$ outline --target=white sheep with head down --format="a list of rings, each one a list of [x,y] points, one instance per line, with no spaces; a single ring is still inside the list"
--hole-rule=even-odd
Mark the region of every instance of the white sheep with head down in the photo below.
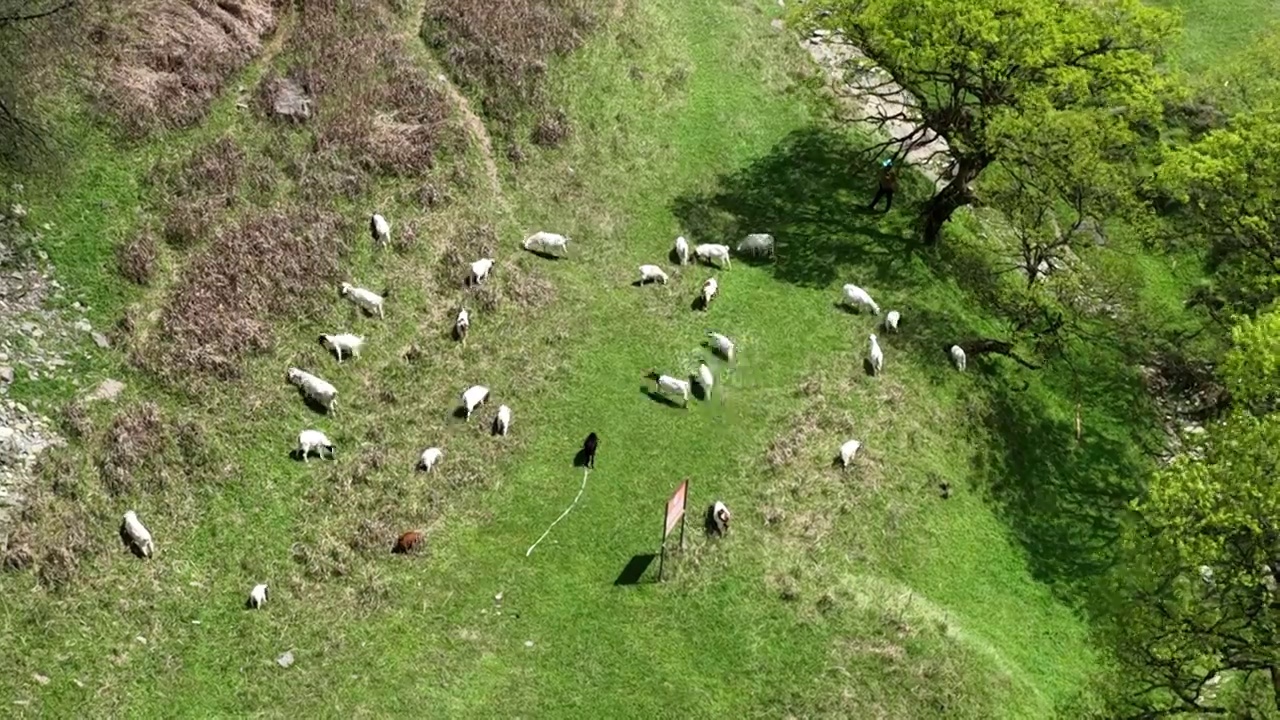
[[[694,254],[701,260],[706,263],[724,267],[727,269],[731,268],[730,251],[728,246],[721,244],[700,244],[694,247]]]
[[[370,225],[370,231],[373,241],[383,246],[387,245],[390,241],[390,226],[386,219],[381,215],[376,213],[371,216]]]
[[[879,307],[865,290],[853,284],[847,284],[842,287],[843,295],[843,302],[847,305],[857,308],[863,308],[868,309],[874,314],[878,315],[880,311]]]
[[[727,360],[733,361],[735,353],[735,343],[727,337],[719,333],[709,331],[707,334],[710,339],[709,343],[713,349],[721,355]]]
[[[341,285],[341,295],[369,314],[375,314],[380,318],[384,317],[384,298],[386,294],[380,295],[367,289],[355,286],[344,281]]]
[[[680,265],[688,265],[690,256],[690,248],[687,240],[682,235],[675,239],[674,248],[676,256]]]
[[[343,362],[343,353],[359,359],[360,350],[365,341],[364,337],[348,333],[343,334],[323,335],[319,336],[319,341],[322,345],[335,353],[339,362]]]
[[[480,385],[476,385],[468,388],[462,393],[461,400],[462,406],[466,412],[466,418],[469,419],[476,408],[488,399],[490,392],[487,387]]]
[[[714,385],[714,377],[711,370],[705,363],[701,363],[698,372],[699,381],[702,386],[706,397],[709,399]]]
[[[512,410],[506,405],[500,405],[497,414],[495,418],[493,427],[495,434],[505,436],[508,434],[512,418]]]
[[[461,341],[465,341],[470,325],[468,312],[465,308],[461,308],[455,320],[454,331],[455,338]]]
[[[653,281],[658,281],[665,285],[668,280],[668,275],[659,266],[650,264],[639,265],[640,277],[640,283],[642,284]]]
[[[470,263],[470,274],[468,278],[470,284],[475,285],[479,284],[488,277],[496,261],[492,258],[482,258]]]
[[[963,372],[967,366],[967,358],[964,349],[959,345],[952,345],[949,351],[950,356],[957,370]]]
[[[840,448],[840,457],[842,466],[847,468],[854,460],[857,453],[861,446],[861,441],[851,439],[842,444]]]
[[[567,248],[568,238],[562,235],[543,231],[539,231],[527,237],[523,242],[523,247],[527,250],[536,250],[557,255],[567,255]]]
[[[298,439],[298,451],[304,462],[308,461],[309,455],[314,451],[319,457],[323,458],[326,451],[332,459],[334,455],[334,446],[323,432],[313,429],[308,429],[300,432]]]
[[[897,332],[900,320],[900,313],[896,310],[892,310],[887,313],[884,322],[884,327],[886,331],[893,332]]]
[[[418,462],[418,468],[430,473],[434,467],[442,458],[444,454],[443,450],[437,447],[430,447],[423,451]]]
[[[136,511],[130,510],[124,514],[119,531],[121,539],[136,556],[149,558],[153,556],[154,550],[154,542],[151,534],[138,518]]]
[[[287,375],[288,381],[297,386],[312,400],[324,407],[328,411],[335,411],[337,391],[333,385],[315,375],[296,368],[289,368]]]
[[[875,334],[869,334],[869,340],[870,344],[869,351],[869,358],[874,375],[879,375],[882,370],[884,362],[884,356]]]
[[[701,304],[703,309],[709,308],[710,303],[718,294],[718,281],[713,277],[704,281],[701,292]]]
[[[651,378],[655,379],[660,390],[669,395],[681,396],[683,403],[687,408],[690,392],[690,385],[688,381],[678,379],[668,375],[660,375],[655,372],[650,374]]]
[[[774,252],[774,239],[772,235],[768,234],[757,233],[748,235],[737,245],[737,253],[742,254],[763,255],[772,256]]]
[[[268,586],[265,584],[257,584],[251,590],[245,606],[251,609],[259,609],[268,601]]]

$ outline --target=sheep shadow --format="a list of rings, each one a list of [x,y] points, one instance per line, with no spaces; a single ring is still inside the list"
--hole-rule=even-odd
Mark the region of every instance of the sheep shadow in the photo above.
[[[636,288],[643,287],[647,285],[656,284],[654,283],[665,285],[665,284],[656,279],[650,279],[642,278],[632,282],[631,286]]]
[[[706,401],[708,396],[707,391],[697,376],[691,375],[690,374],[689,379],[691,387],[691,394],[699,401]]]
[[[503,433],[501,431],[501,425],[498,418],[495,416],[490,424],[490,437],[499,436],[503,436]]]
[[[833,302],[832,306],[839,311],[847,315],[859,317],[864,317],[869,315],[874,317],[874,315],[865,309],[842,302]]]
[[[708,310],[709,305],[703,295],[699,294],[693,300],[690,306],[692,311],[700,311],[704,312]]]
[[[332,414],[331,410],[323,404],[313,398],[300,388],[297,388],[297,392],[300,397],[308,408],[317,413],[323,415],[328,416]]]
[[[453,410],[451,414],[453,418],[458,419],[465,421],[468,420],[466,408],[462,406],[458,406]]]
[[[864,373],[869,377],[875,377],[876,374],[874,366],[869,358],[863,358],[862,364]]]
[[[564,256],[559,255],[542,250],[531,248],[523,248],[524,251],[543,259],[556,261],[564,259]]]
[[[576,453],[573,459],[573,468],[587,468],[589,456],[585,447],[579,449]]]
[[[673,265],[682,266],[679,254],[673,245],[668,251],[667,256],[668,261]]]
[[[127,550],[136,557],[142,559],[146,559],[146,556],[141,547],[134,543],[126,530],[123,524],[119,527],[119,535],[122,542]]]
[[[639,584],[642,578],[656,556],[654,553],[633,555],[614,581],[614,586],[633,586]]]
[[[646,386],[641,386],[639,390],[653,401],[659,404],[678,409],[687,409],[687,405],[683,405],[674,401],[674,400],[667,396]]]

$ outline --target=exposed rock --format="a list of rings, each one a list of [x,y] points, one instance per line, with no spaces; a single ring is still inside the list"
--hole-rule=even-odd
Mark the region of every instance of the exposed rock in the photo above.
[[[99,332],[95,331],[90,333],[94,342],[99,348],[106,349],[110,347],[110,343],[106,336]]]
[[[14,382],[14,371],[12,367],[4,366],[0,368],[0,382],[7,384]]]
[[[112,400],[116,398],[126,387],[124,383],[113,379],[106,379],[92,392],[86,397],[86,401]]]
[[[310,118],[311,112],[311,100],[302,86],[292,79],[280,77],[270,79],[266,92],[269,100],[271,113],[274,117],[293,122],[303,122]]]
[[[275,660],[282,668],[287,668],[294,664],[294,656],[292,651],[286,651]]]

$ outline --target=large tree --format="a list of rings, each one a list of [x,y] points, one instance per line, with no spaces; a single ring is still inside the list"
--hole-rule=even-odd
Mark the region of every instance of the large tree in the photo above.
[[[904,111],[885,118],[918,122],[918,130],[893,142],[909,147],[934,131],[948,141],[954,165],[952,176],[922,210],[925,242],[936,243],[942,227],[955,210],[971,201],[971,183],[996,162],[1024,162],[1033,156],[1024,149],[1060,119],[1078,123],[1078,113],[1091,113],[1100,123],[1122,118],[1131,126],[1158,116],[1160,77],[1156,69],[1162,45],[1174,29],[1173,17],[1138,0],[865,0],[823,0],[805,11],[811,23],[839,31],[893,78],[867,91],[904,104]]]

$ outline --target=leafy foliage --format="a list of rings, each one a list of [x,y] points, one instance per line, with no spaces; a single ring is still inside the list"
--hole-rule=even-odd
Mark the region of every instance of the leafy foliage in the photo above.
[[[1280,313],[1280,309],[1273,309],[1255,318],[1245,318],[1232,330],[1233,348],[1227,353],[1221,370],[1234,402],[1259,414],[1280,410]]]

